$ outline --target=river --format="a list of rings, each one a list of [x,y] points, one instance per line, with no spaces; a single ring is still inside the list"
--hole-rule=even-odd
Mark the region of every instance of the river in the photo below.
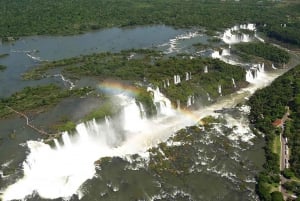
[[[261,88],[267,85],[286,70],[280,70],[268,73],[262,73],[260,77],[248,87],[228,96],[220,97],[216,103],[188,113],[180,112],[171,108],[169,115],[161,114],[155,119],[141,119],[139,110],[135,103],[127,99],[122,116],[103,122],[96,122],[78,126],[77,133],[73,137],[66,134],[64,138],[54,149],[45,144],[38,141],[39,136],[27,127],[23,119],[15,118],[0,121],[1,150],[0,155],[1,172],[0,189],[4,192],[5,200],[22,198],[27,195],[27,200],[69,199],[74,200],[175,200],[258,200],[254,190],[255,182],[255,176],[262,167],[264,160],[262,147],[264,143],[262,138],[254,136],[249,126],[246,106],[236,107],[238,103],[244,102],[257,88]],[[206,42],[208,37],[195,31],[185,30],[177,30],[164,26],[150,26],[127,29],[114,28],[85,34],[77,36],[55,37],[38,36],[22,38],[14,43],[2,44],[0,48],[0,53],[9,53],[8,57],[0,58],[0,63],[8,66],[7,70],[0,73],[1,86],[0,91],[0,97],[5,97],[27,86],[32,86],[53,82],[62,83],[54,78],[45,79],[38,81],[22,81],[20,75],[43,60],[55,60],[83,54],[106,51],[117,51],[133,48],[156,48],[170,54],[181,51],[188,52],[192,49],[191,44],[201,41]],[[98,99],[77,99],[65,100],[49,112],[32,117],[32,122],[41,126],[49,124],[61,113],[73,114],[75,119],[81,118],[81,114],[91,110],[99,104]],[[167,155],[168,150],[173,152],[176,162],[176,153],[184,152],[190,150],[186,155],[192,163],[186,163],[188,171],[177,175],[166,171],[162,173],[155,171],[158,161],[149,153],[148,148],[164,146],[159,142],[167,142],[168,148],[157,150],[163,155]],[[208,115],[212,115],[219,120],[209,129],[201,126],[193,127],[199,119]],[[183,134],[184,138],[179,141],[172,137],[179,130],[181,131],[174,136]],[[103,157],[109,157],[95,166],[93,162]],[[193,135],[194,139],[189,143],[185,140],[188,135]],[[137,121],[138,128],[132,124],[131,120]],[[218,113],[213,112],[224,108],[229,108]],[[8,185],[15,183],[17,184],[7,189]],[[119,102],[125,101],[123,96]],[[107,139],[113,140],[108,143]]]

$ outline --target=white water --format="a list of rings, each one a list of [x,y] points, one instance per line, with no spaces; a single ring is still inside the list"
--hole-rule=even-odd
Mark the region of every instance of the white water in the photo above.
[[[256,28],[254,24],[245,24],[243,25],[235,26],[231,28],[227,29],[226,29],[221,38],[222,38],[223,41],[228,44],[234,44],[242,42],[249,42],[253,39],[252,38],[249,34],[247,34],[240,32],[241,29],[248,30],[255,32]]]
[[[69,89],[72,90],[75,86],[75,85],[71,80],[67,79],[61,74],[56,74],[52,76],[56,77],[60,77],[63,82],[69,85]]]
[[[204,68],[204,73],[208,73],[208,67],[206,65]]]
[[[76,127],[77,133],[74,137],[70,137],[66,132],[63,136],[63,143],[55,142],[57,148],[52,148],[48,145],[42,142],[34,141],[28,141],[27,145],[30,151],[25,162],[23,164],[24,177],[6,189],[3,194],[3,200],[22,199],[36,191],[41,197],[52,199],[60,197],[66,198],[80,192],[80,186],[88,179],[94,177],[95,173],[95,167],[94,162],[103,157],[108,156],[115,156],[124,157],[128,155],[137,153],[145,155],[147,149],[166,139],[174,133],[178,129],[195,124],[201,118],[208,115],[215,115],[214,110],[221,109],[225,107],[232,107],[243,99],[250,96],[256,89],[268,85],[278,74],[265,74],[264,78],[259,82],[253,83],[248,88],[243,89],[229,97],[224,97],[218,102],[210,106],[194,112],[191,116],[185,115],[171,107],[170,101],[160,93],[158,88],[155,90],[148,88],[154,95],[154,102],[160,106],[160,115],[154,119],[146,119],[142,117],[139,106],[132,98],[122,97],[122,101],[124,104],[124,109],[121,116],[118,120],[114,120],[101,122],[92,121],[85,124],[80,124]],[[233,135],[231,139],[236,139]]]
[[[264,63],[260,64],[253,64],[251,68],[246,71],[246,81],[250,83],[254,83],[263,81],[263,79],[264,79],[266,75],[264,69]]]
[[[42,62],[43,61],[40,57],[36,57],[30,54],[31,53],[26,53],[26,55],[30,58],[35,61]]]

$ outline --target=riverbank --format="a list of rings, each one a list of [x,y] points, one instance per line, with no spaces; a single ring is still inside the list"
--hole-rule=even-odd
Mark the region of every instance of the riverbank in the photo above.
[[[294,174],[299,176],[298,169],[297,170],[298,164],[297,159],[299,156],[299,152],[295,143],[299,137],[294,122],[298,122],[299,118],[297,116],[298,112],[297,99],[299,95],[298,90],[299,87],[297,83],[299,78],[300,66],[299,65],[294,68],[274,81],[270,86],[258,91],[250,98],[249,103],[252,109],[249,117],[251,121],[260,132],[264,133],[266,142],[265,150],[266,158],[266,162],[264,166],[265,170],[258,175],[258,180],[257,191],[262,200],[273,200],[271,193],[277,191],[280,184],[280,156],[281,152],[274,152],[274,143],[277,137],[281,133],[280,129],[272,125],[275,120],[281,118],[286,111],[286,106],[289,106],[292,114],[294,114],[289,117],[294,120],[292,121],[293,129],[288,125],[288,131],[284,130],[283,136],[288,137],[292,152],[290,162],[291,167],[290,169]],[[297,196],[300,192],[293,191]],[[286,136],[286,132],[290,133]]]

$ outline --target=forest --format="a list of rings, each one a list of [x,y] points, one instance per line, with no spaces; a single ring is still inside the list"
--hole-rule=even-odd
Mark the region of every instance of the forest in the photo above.
[[[83,56],[51,62],[47,62],[32,70],[23,75],[23,79],[41,79],[47,75],[47,70],[54,68],[63,68],[63,73],[74,79],[84,76],[93,76],[102,81],[106,79],[121,80],[136,85],[136,83],[147,86],[150,83],[160,88],[161,90],[172,102],[175,105],[178,99],[185,106],[187,101],[187,97],[193,95],[194,97],[203,101],[207,101],[207,92],[213,98],[219,97],[218,88],[221,84],[223,96],[235,91],[239,88],[246,85],[245,78],[245,70],[240,67],[227,64],[219,60],[215,60],[210,58],[197,58],[191,59],[186,56],[181,56],[167,57],[160,52],[149,50],[127,50],[119,53],[102,53]],[[174,85],[174,75],[180,76],[181,82]],[[186,80],[186,73],[191,74],[191,79]],[[206,66],[208,70],[208,74],[203,71]],[[232,84],[234,78],[237,88]],[[167,86],[167,82],[171,83]]]
[[[270,61],[277,65],[281,65],[286,63],[289,61],[290,57],[290,55],[285,51],[274,46],[270,44],[266,43],[256,42],[258,43],[242,43],[235,45],[235,48],[240,51],[248,55],[252,55],[257,57],[261,57],[262,58]]]
[[[265,139],[266,143],[265,147],[266,161],[264,165],[264,171],[259,175],[258,180],[257,190],[262,200],[268,201],[272,200],[270,193],[274,187],[278,186],[280,180],[279,175],[279,158],[278,154],[275,154],[273,150],[273,144],[276,137],[280,132],[280,128],[276,128],[271,124],[277,119],[281,119],[289,106],[290,114],[289,119],[285,124],[286,130],[285,128],[284,136],[288,138],[288,144],[291,149],[290,162],[291,167],[282,174],[289,178],[296,178],[291,182],[286,183],[287,189],[291,189],[293,193],[299,196],[300,194],[299,182],[300,174],[300,97],[300,67],[299,65],[274,81],[270,86],[258,91],[250,98],[248,103],[251,107],[251,112],[249,116],[250,120],[254,125],[257,130],[265,134]]]
[[[88,0],[84,1],[76,0],[71,1],[67,0],[58,1],[44,0],[4,0],[0,2],[0,37],[4,40],[13,40],[14,37],[29,35],[38,35],[57,34],[61,35],[82,33],[86,31],[112,27],[124,27],[140,25],[163,24],[182,28],[201,27],[215,31],[230,27],[236,24],[247,23],[251,22],[260,25],[259,29],[263,30],[269,36],[295,45],[299,45],[299,16],[290,14],[291,13],[297,13],[300,9],[300,4],[287,1],[282,2],[278,1],[269,1],[265,0],[261,1],[244,0],[236,1],[205,0],[201,1],[195,0],[184,1],[178,0],[146,0],[142,1],[136,0]],[[288,24],[285,28],[281,27],[280,24]]]
[[[18,92],[7,98],[0,99],[0,119],[5,118],[14,114],[12,110],[7,107],[10,107],[20,112],[31,112],[35,111],[40,110],[44,111],[50,107],[55,105],[65,98],[73,96],[82,96],[91,91],[91,87],[86,87],[79,89],[69,90],[65,90],[53,84],[48,85],[35,87],[26,87],[22,90]]]

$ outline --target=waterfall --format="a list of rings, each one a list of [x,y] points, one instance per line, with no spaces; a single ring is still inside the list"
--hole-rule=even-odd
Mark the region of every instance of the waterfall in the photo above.
[[[191,95],[187,97],[187,107],[188,107],[195,103],[195,99],[193,95]]]
[[[220,95],[221,97],[222,95],[222,89],[221,85],[218,85],[218,92]]]
[[[174,75],[174,84],[176,85],[182,82],[181,81],[181,80],[179,75]]]
[[[141,118],[144,119],[148,116],[147,115],[144,107],[143,104],[139,102],[139,107],[141,115]]]
[[[147,90],[153,93],[153,101],[159,114],[164,115],[170,115],[174,114],[174,112],[171,105],[171,101],[163,95],[160,91],[158,87],[157,86],[156,90],[155,90],[150,87],[148,87]]]
[[[134,132],[141,131],[144,127],[143,125],[144,123],[141,112],[140,107],[137,105],[135,100],[133,98],[128,105],[128,106],[124,108],[122,113],[123,117],[123,127],[125,131]]]
[[[240,31],[241,29],[248,30],[255,32],[256,29],[255,24],[241,24],[243,25],[235,26],[233,27],[225,30],[223,34],[222,39],[225,43],[229,44],[233,44],[243,42],[250,42],[252,39],[249,34],[246,34]]]
[[[55,146],[57,149],[61,149],[61,145],[59,143],[57,139],[54,139]]]
[[[208,66],[205,66],[204,69],[204,73],[208,73]]]
[[[259,79],[264,79],[262,78],[265,74],[264,67],[264,63],[260,64],[253,64],[250,69],[246,70],[246,81],[250,83],[254,83]]]
[[[166,83],[164,79],[163,82],[163,87],[166,88]]]
[[[56,74],[52,76],[56,77],[60,77],[63,82],[69,84],[70,85],[69,89],[72,90],[75,86],[75,85],[71,80],[67,79],[65,79],[65,77],[61,74]]]
[[[170,84],[169,79],[167,79],[167,85],[169,88]]]
[[[235,89],[237,87],[235,82],[234,78],[232,78],[232,82]]]
[[[2,200],[24,200],[27,195],[38,194],[41,198],[50,199],[55,199],[60,198],[65,199],[69,199],[75,194],[84,194],[80,188],[86,181],[95,177],[96,173],[95,162],[104,157],[124,157],[134,154],[140,154],[147,157],[147,150],[156,145],[158,141],[166,141],[175,131],[188,126],[193,125],[205,116],[213,114],[215,110],[231,107],[240,101],[240,94],[234,94],[224,101],[217,102],[217,103],[193,112],[193,116],[174,111],[173,116],[164,116],[151,119],[143,119],[140,112],[132,112],[138,116],[134,118],[144,122],[144,127],[141,132],[124,132],[123,124],[123,117],[128,115],[123,113],[135,111],[139,107],[135,100],[128,97],[123,105],[132,109],[124,109],[121,116],[114,117],[114,119],[107,118],[101,122],[92,121],[80,124],[76,126],[76,132],[72,135],[64,133],[62,143],[54,142],[56,147],[52,148],[47,144],[40,141],[27,141],[26,144],[29,151],[25,161],[22,164],[24,176],[8,187],[1,192]],[[260,83],[244,89],[254,92],[255,90],[271,83],[280,74],[264,76]],[[158,101],[163,101],[166,106],[169,104],[165,97],[156,89],[148,88],[154,95],[153,100]],[[248,98],[250,94],[244,93],[244,98]],[[176,107],[180,108],[180,102],[178,99]],[[211,97],[207,94],[209,102]],[[137,123],[130,125],[138,126]]]
[[[177,100],[177,110],[180,110],[180,100]]]
[[[177,79],[178,83],[181,83],[181,80],[179,75],[177,75]]]
[[[278,69],[274,66],[273,62],[271,67],[273,68],[271,69]]]
[[[109,116],[108,118],[105,114],[105,122],[108,128],[109,126],[110,128],[110,121]]]
[[[210,103],[211,100],[211,98],[208,92],[207,95],[207,99]]]
[[[186,72],[186,81],[190,80],[192,78],[191,73],[192,72]]]

